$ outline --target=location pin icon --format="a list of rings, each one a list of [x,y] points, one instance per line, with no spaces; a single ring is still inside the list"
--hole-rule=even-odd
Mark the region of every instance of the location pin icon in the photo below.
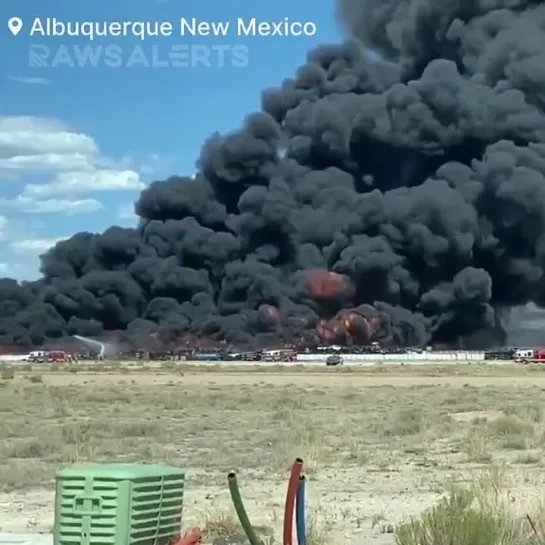
[[[13,17],[9,19],[8,23],[8,27],[12,34],[15,36],[20,32],[23,26],[23,22],[21,18],[17,17]]]

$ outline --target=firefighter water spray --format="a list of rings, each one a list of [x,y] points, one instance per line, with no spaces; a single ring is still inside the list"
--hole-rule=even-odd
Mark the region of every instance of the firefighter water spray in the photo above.
[[[105,355],[106,351],[106,347],[105,343],[85,337],[77,335],[72,336],[78,339],[85,343],[85,344],[94,346],[95,348],[99,346],[99,352],[98,356],[102,359]]]

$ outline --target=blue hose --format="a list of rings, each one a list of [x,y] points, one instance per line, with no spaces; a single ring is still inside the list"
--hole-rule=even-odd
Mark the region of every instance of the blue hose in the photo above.
[[[305,477],[303,474],[300,478],[298,487],[297,491],[296,502],[296,530],[298,545],[306,545],[306,531],[305,508]]]

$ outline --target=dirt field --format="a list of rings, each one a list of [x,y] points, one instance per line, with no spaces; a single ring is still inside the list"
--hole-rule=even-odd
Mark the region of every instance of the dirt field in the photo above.
[[[540,501],[545,479],[543,456],[545,445],[545,372],[539,367],[482,366],[358,368],[303,370],[269,369],[265,371],[189,367],[177,368],[117,370],[107,365],[81,371],[2,369],[0,397],[0,531],[51,531],[53,519],[53,477],[58,466],[90,460],[167,462],[187,467],[186,525],[225,522],[233,514],[224,475],[235,468],[251,519],[279,539],[287,472],[295,456],[304,458],[309,480],[309,499],[316,532],[347,544],[366,543],[388,545],[394,542],[393,525],[433,504],[452,483],[468,483],[484,476],[503,490],[514,506],[523,509]]]

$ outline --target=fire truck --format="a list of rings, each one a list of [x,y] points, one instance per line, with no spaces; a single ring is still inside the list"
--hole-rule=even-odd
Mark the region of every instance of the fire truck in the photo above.
[[[519,349],[515,351],[514,358],[516,362],[521,363],[545,363],[545,349],[541,348],[535,349]]]
[[[73,360],[72,355],[65,351],[50,351],[48,355],[48,362],[53,363],[63,363],[72,362]]]
[[[262,355],[263,361],[270,362],[291,362],[296,361],[297,351],[292,349],[279,349],[277,350],[265,350]]]
[[[30,352],[28,357],[28,361],[32,363],[65,363],[73,361],[72,356],[68,352],[59,350],[57,351],[36,351]]]
[[[545,363],[545,349],[536,349],[534,350],[533,351],[533,357],[531,361],[534,363]]]

